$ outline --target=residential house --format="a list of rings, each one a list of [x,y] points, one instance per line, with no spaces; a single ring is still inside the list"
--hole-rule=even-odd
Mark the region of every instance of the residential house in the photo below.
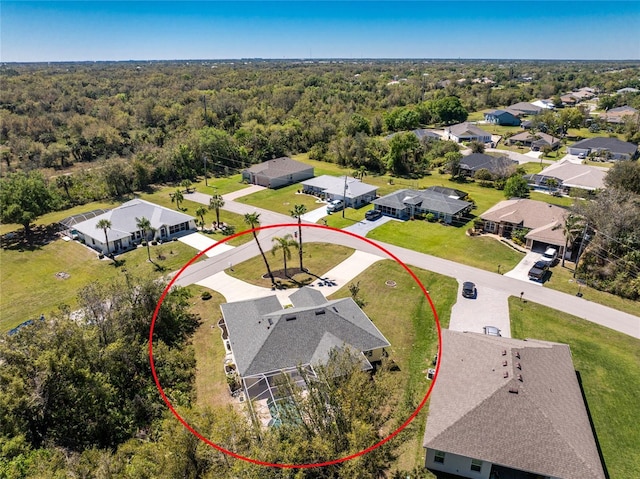
[[[505,237],[511,237],[513,231],[519,229],[529,230],[525,237],[526,248],[536,251],[542,251],[550,246],[557,248],[560,255],[564,252],[565,239],[563,228],[568,211],[564,208],[544,202],[520,198],[513,198],[498,203],[479,216],[484,222],[483,231]]]
[[[464,192],[450,188],[434,186],[424,190],[402,189],[372,201],[375,209],[379,210],[385,215],[404,220],[431,213],[438,219],[450,224],[468,214],[474,205],[462,199],[468,195]]]
[[[491,133],[485,131],[473,124],[468,122],[453,125],[445,128],[444,137],[446,139],[455,141],[459,143],[464,142],[477,141],[481,143],[491,143]]]
[[[508,145],[512,145],[520,143],[525,146],[530,148],[533,151],[541,151],[547,146],[554,150],[561,146],[561,140],[546,133],[538,132],[533,133],[525,131],[510,137],[507,141]]]
[[[473,177],[479,170],[484,169],[488,170],[494,177],[504,177],[518,165],[518,161],[509,159],[508,157],[497,157],[479,153],[474,153],[464,157],[460,161],[460,174],[464,176]]]
[[[440,140],[441,136],[437,133],[431,130],[425,129],[416,129],[411,132],[419,139],[417,140],[423,141]],[[393,133],[386,136],[384,139],[389,140],[399,133]]]
[[[623,124],[627,118],[632,117],[638,115],[638,110],[627,105],[610,109],[599,116],[604,120],[609,123],[616,124]]]
[[[559,96],[563,106],[573,107],[574,106],[579,102],[579,99],[571,93],[570,93]]]
[[[74,234],[87,245],[105,254],[122,252],[132,248],[143,240],[159,240],[164,241],[196,229],[195,218],[183,213],[176,211],[139,199],[135,199],[124,203],[118,207],[104,212],[77,223],[73,226]],[[143,238],[143,232],[138,228],[137,223],[140,218],[148,219],[154,231],[147,231],[147,237]],[[105,242],[105,235],[103,230],[96,227],[99,222],[104,219],[112,224],[107,230],[108,246]]]
[[[604,159],[615,160],[625,160],[637,158],[638,150],[637,145],[614,138],[606,137],[596,137],[594,138],[588,138],[577,142],[567,148],[568,153],[574,155],[593,155]]]
[[[541,112],[542,108],[531,103],[525,102],[518,102],[507,107],[506,110],[511,112],[517,116],[532,115],[536,115]]]
[[[306,164],[287,157],[276,158],[259,164],[253,165],[242,172],[242,180],[250,183],[271,188],[278,188],[296,183],[305,180],[314,176],[314,168]]]
[[[626,87],[616,91],[617,94],[634,93],[640,92],[640,90],[635,88],[630,87]]]
[[[538,190],[564,193],[568,194],[572,188],[577,188],[592,191],[603,189],[605,186],[604,180],[607,173],[607,169],[589,165],[577,164],[567,160],[563,160],[547,167],[538,174],[528,175],[525,176],[531,187]],[[548,181],[551,179],[555,180],[555,186],[553,181]]]
[[[568,345],[532,339],[522,340],[444,329],[442,333],[442,353],[438,376],[431,395],[423,443],[426,453],[425,465],[429,470],[445,472],[460,477],[479,479],[504,478],[602,479],[606,477],[580,384]]]
[[[496,109],[498,110],[492,110],[484,113],[484,118],[487,123],[504,126],[516,126],[520,125],[521,121],[512,113],[508,111],[504,110]]]
[[[390,343],[361,309],[357,305],[351,297],[328,301],[319,290],[305,287],[288,296],[293,307],[283,308],[276,295],[223,304],[221,308],[227,333],[232,360],[242,384],[246,397],[257,401],[266,400],[274,401],[278,399],[277,386],[283,375],[287,375],[296,383],[300,382],[298,368],[304,368],[313,373],[313,366],[326,363],[332,350],[346,348],[360,355],[364,371],[372,368],[372,363],[380,361]]]
[[[344,201],[347,207],[358,208],[367,204],[377,197],[377,191],[378,187],[364,183],[360,180],[355,178],[344,176],[338,177],[327,175],[323,175],[302,182],[302,192],[320,197],[328,201],[340,199]]]
[[[551,110],[555,109],[555,107],[553,101],[549,99],[542,99],[531,102],[532,105],[539,107],[543,110],[548,109],[546,110]]]

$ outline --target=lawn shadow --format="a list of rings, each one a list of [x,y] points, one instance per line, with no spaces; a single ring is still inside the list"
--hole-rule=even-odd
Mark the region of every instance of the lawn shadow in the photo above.
[[[26,237],[24,229],[6,233],[0,237],[0,245],[4,250],[29,251],[33,251],[38,250],[42,247],[56,240],[58,231],[57,225],[52,224],[44,226],[42,225],[37,225],[31,228],[30,236]]]

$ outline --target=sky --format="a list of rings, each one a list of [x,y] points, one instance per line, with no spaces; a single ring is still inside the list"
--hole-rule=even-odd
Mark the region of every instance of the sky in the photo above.
[[[223,59],[259,58],[278,59],[363,58],[563,59],[640,60],[640,0],[612,1],[592,1],[519,0],[484,1],[480,0],[398,1],[204,1],[0,1],[0,62]]]

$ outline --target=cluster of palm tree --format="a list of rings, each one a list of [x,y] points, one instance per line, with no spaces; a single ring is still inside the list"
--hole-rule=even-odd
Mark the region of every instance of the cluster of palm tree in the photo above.
[[[291,248],[298,248],[299,256],[300,271],[305,271],[303,265],[303,255],[302,230],[301,217],[308,211],[305,205],[298,204],[290,211],[290,215],[298,220],[298,236],[297,240],[293,238],[291,234],[287,234],[282,237],[276,237],[272,239],[273,246],[271,251],[273,255],[282,250],[285,276],[288,276],[288,265],[287,261],[291,259]],[[276,282],[265,254],[258,239],[256,230],[260,228],[260,214],[256,212],[244,214],[244,223],[250,228],[264,262],[267,272],[272,284],[272,288],[276,289]]]
[[[146,217],[138,218],[136,216],[136,227],[142,232],[142,236],[146,243],[148,256],[148,260],[151,262],[149,239],[148,237],[149,233],[154,234],[157,230],[151,224],[150,220]],[[108,230],[112,228],[112,224],[110,220],[103,218],[96,223],[96,229],[102,229],[105,236],[106,253],[107,257],[110,253],[109,249]]]

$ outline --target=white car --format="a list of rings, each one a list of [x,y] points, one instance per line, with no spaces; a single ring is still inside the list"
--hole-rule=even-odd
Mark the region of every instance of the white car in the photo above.
[[[558,253],[556,248],[550,248],[552,247],[548,248],[547,248],[542,256],[541,260],[549,264],[549,265],[553,265],[558,257]]]
[[[326,209],[327,213],[330,213],[342,210],[344,207],[344,201],[342,200],[333,200],[327,205]]]

